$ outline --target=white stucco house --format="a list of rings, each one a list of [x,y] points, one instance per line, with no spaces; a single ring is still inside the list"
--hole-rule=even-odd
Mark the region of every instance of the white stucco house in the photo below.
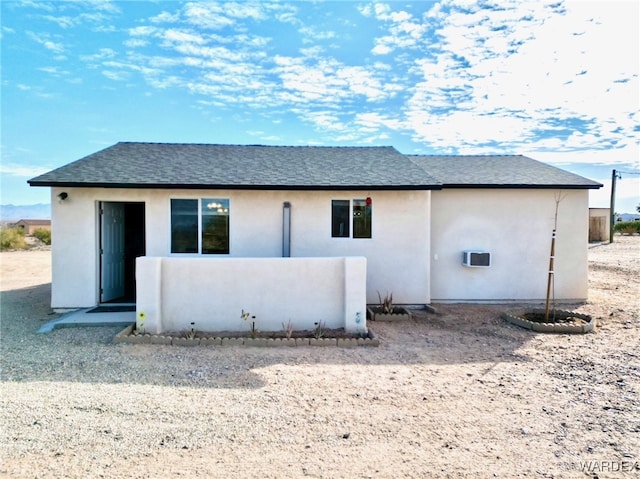
[[[288,320],[300,328],[323,320],[327,326],[363,330],[366,303],[378,303],[378,293],[392,292],[396,303],[416,305],[443,302],[474,302],[539,301],[545,297],[550,243],[556,204],[559,197],[556,255],[555,298],[567,301],[587,299],[588,190],[603,185],[523,156],[408,156],[390,147],[308,147],[138,143],[120,143],[28,181],[31,186],[52,187],[52,307],[57,310],[95,306],[107,302],[135,302],[139,317],[153,331],[181,328],[195,320],[200,328],[242,329],[241,309],[253,313],[264,330],[281,328]]]

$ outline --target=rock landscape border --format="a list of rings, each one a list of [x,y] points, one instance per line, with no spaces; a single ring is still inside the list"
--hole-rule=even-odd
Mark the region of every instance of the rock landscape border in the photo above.
[[[394,312],[390,313],[381,312],[379,306],[374,307],[367,307],[368,318],[372,321],[406,321],[411,319],[411,312],[407,308],[398,306],[394,307]]]
[[[315,338],[311,337],[299,338],[262,338],[218,336],[214,334],[203,338],[193,338],[168,335],[134,334],[134,324],[125,328],[114,337],[113,343],[169,345],[178,346],[232,346],[265,347],[332,346],[347,348],[353,348],[362,346],[369,347],[378,347],[381,343],[372,330],[369,330],[366,337],[352,338]]]
[[[529,320],[520,317],[520,314],[537,313],[544,312],[544,310],[534,309],[528,309],[523,312],[503,312],[501,315],[502,318],[512,324],[538,332],[564,334],[583,334],[595,331],[595,320],[592,316],[564,310],[556,310],[556,314],[565,315],[582,319],[587,322],[583,324],[551,323],[542,323]]]

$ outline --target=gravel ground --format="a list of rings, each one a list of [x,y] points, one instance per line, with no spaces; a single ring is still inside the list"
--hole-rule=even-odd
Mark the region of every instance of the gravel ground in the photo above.
[[[50,251],[0,253],[1,346],[0,476],[24,478],[270,477],[275,478],[321,477],[438,477],[640,477],[640,468],[640,237],[619,237],[616,243],[590,248],[590,301],[569,308],[598,317],[597,333],[585,335],[546,335],[523,330],[498,318],[504,306],[440,305],[438,314],[421,313],[403,323],[369,323],[382,341],[381,347],[352,349],[306,347],[273,349],[236,347],[185,347],[115,344],[111,343],[119,328],[82,328],[57,330],[43,336],[35,333],[43,323],[56,317],[49,309]]]

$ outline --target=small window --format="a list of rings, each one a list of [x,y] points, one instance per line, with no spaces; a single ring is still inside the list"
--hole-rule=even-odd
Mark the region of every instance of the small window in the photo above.
[[[371,198],[366,199],[342,200],[332,200],[332,237],[341,238],[372,238],[372,217]],[[350,235],[353,231],[353,236]]]
[[[349,200],[332,200],[332,237],[350,237],[350,230],[349,211],[350,209]]]
[[[363,200],[353,200],[353,238],[372,238],[371,229],[371,200],[361,199]]]
[[[203,198],[201,199],[171,199],[171,253],[229,254],[229,199]]]
[[[171,199],[171,253],[198,253],[198,200],[184,199]]]
[[[229,199],[203,199],[201,208],[202,218],[202,254],[229,254]]]

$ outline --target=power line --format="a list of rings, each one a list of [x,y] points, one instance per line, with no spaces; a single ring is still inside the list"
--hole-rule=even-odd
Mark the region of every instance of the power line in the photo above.
[[[617,173],[624,174],[640,175],[640,172],[628,172],[617,170],[616,171]]]

